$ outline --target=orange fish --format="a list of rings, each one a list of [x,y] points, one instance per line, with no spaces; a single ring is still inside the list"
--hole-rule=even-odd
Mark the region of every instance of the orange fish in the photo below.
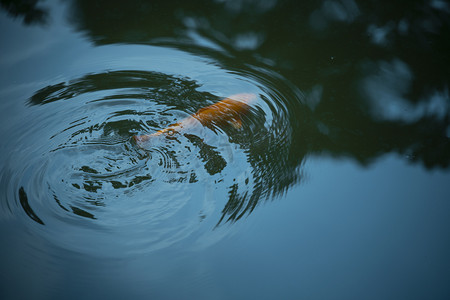
[[[242,93],[240,94],[233,95],[221,101],[199,110],[194,114],[184,119],[177,123],[173,124],[166,128],[158,131],[152,134],[146,135],[133,136],[134,141],[141,147],[153,137],[164,135],[169,137],[183,130],[189,129],[199,125],[198,123],[206,127],[213,128],[218,125],[230,124],[236,128],[242,127],[241,116],[249,111],[250,105],[256,101],[256,94]]]

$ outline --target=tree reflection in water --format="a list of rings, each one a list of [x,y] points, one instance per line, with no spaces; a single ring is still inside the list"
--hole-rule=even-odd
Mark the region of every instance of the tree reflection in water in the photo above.
[[[142,104],[127,107],[124,111],[111,111],[111,116],[101,123],[88,124],[76,126],[71,123],[62,133],[74,131],[66,137],[54,136],[61,141],[52,151],[67,151],[77,146],[81,148],[86,141],[92,144],[112,144],[107,140],[113,135],[115,140],[127,141],[135,133],[151,131],[160,126],[161,112],[135,110],[144,104],[175,109],[182,112],[191,113],[219,99],[208,93],[198,91],[199,85],[192,81],[160,73],[140,71],[112,71],[106,73],[90,74],[78,79],[45,87],[34,94],[29,100],[30,105],[42,105],[62,101],[78,101],[87,97],[91,99],[84,106],[94,105],[127,99]],[[228,143],[236,144],[246,153],[249,170],[244,166],[231,167],[233,172],[239,173],[243,180],[235,181],[226,187],[230,199],[223,210],[222,220],[236,220],[253,210],[261,199],[265,199],[280,195],[300,179],[298,165],[305,157],[299,153],[294,154],[297,162],[289,161],[289,149],[292,141],[288,115],[282,114],[283,108],[277,108],[279,114],[269,127],[264,126],[267,122],[265,114],[255,106],[249,113],[242,119],[243,127],[237,130],[232,126],[220,125],[220,130],[226,134]],[[168,139],[163,137],[148,150],[163,153],[165,158],[162,164],[167,177],[155,178],[153,169],[147,174],[126,171],[130,164],[120,167],[120,160],[114,164],[120,171],[111,172],[106,162],[102,163],[97,159],[92,159],[91,165],[75,166],[77,176],[69,176],[65,181],[76,189],[74,193],[82,193],[85,201],[98,206],[104,205],[102,189],[111,185],[115,189],[130,188],[141,183],[152,184],[156,179],[168,182],[196,183],[200,170],[191,169],[189,163],[197,156],[206,171],[211,177],[224,171],[231,158],[226,158],[217,145],[209,144],[209,140],[195,132],[186,131]],[[93,99],[91,95],[99,95],[103,93],[112,94]],[[124,120],[116,121],[114,117],[120,114]],[[70,207],[77,215],[81,210]],[[84,119],[88,116],[76,116],[75,119]],[[134,160],[132,155],[124,161]],[[182,102],[178,99],[190,99]],[[94,198],[100,201],[92,202]]]
[[[74,27],[97,45],[121,43],[167,45],[217,58],[225,69],[234,69],[236,61],[243,61],[257,69],[261,66],[276,71],[305,93],[304,106],[294,102],[283,104],[289,109],[290,140],[285,151],[270,148],[267,154],[273,158],[266,161],[257,155],[258,151],[250,151],[250,160],[259,173],[260,184],[273,187],[270,193],[263,187],[245,195],[237,193],[237,186],[230,186],[230,199],[224,210],[224,215],[233,220],[252,210],[265,194],[279,194],[298,180],[297,169],[307,155],[350,156],[365,165],[387,153],[399,153],[411,161],[421,163],[427,168],[448,167],[450,162],[450,105],[449,95],[450,61],[448,57],[450,50],[450,5],[444,1],[365,1],[357,3],[353,0],[303,1],[255,1],[245,0],[223,1],[164,1],[152,2],[141,0],[125,1],[102,1],[72,0],[69,18]],[[275,176],[267,176],[268,163],[280,163],[270,167],[284,171]],[[281,154],[282,160],[274,159]]]
[[[23,18],[23,23],[28,25],[35,24],[45,24],[48,20],[48,12],[46,8],[38,5],[40,1],[38,0],[0,0],[0,7],[6,11],[10,15],[14,17],[18,17]]]
[[[101,13],[88,1],[73,1],[71,20],[75,26],[97,44],[126,43],[143,43],[172,45],[198,51],[204,46],[225,52],[236,59],[257,65],[266,64],[281,74],[306,93],[307,104],[311,107],[310,119],[314,122],[293,127],[294,144],[291,153],[325,153],[349,156],[365,164],[386,153],[397,152],[414,161],[423,163],[427,168],[448,167],[450,158],[449,97],[448,90],[450,41],[448,37],[450,29],[450,5],[444,1],[365,1],[356,3],[352,0],[314,1],[252,1],[243,0],[225,1],[171,1],[152,3],[140,0],[124,2],[100,1]],[[305,117],[302,108],[293,107],[293,124]],[[315,136],[313,141],[307,136]]]

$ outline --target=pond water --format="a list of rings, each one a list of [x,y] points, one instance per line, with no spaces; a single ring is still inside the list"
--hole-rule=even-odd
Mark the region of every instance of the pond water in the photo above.
[[[382,299],[446,299],[450,298],[450,136],[449,59],[450,5],[444,1],[358,1],[348,0],[305,1],[142,1],[35,1],[0,1],[0,243],[0,299],[8,299]],[[229,97],[237,100],[244,94],[254,99],[227,123],[222,116],[207,122],[199,118],[202,109]],[[187,118],[193,125],[169,134],[151,135]],[[134,142],[134,136],[153,136],[145,145]]]

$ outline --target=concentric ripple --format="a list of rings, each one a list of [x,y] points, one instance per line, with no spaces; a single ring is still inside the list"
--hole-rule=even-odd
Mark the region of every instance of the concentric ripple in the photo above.
[[[146,252],[165,248],[175,243],[182,243],[187,239],[196,239],[217,227],[221,222],[237,220],[253,210],[260,201],[280,194],[298,179],[298,171],[288,166],[289,146],[291,142],[290,118],[283,97],[268,84],[272,79],[262,72],[238,71],[235,79],[250,82],[258,99],[242,120],[242,128],[223,126],[213,129],[200,126],[172,138],[163,137],[146,149],[139,148],[131,139],[132,135],[153,133],[194,113],[199,109],[219,101],[222,97],[205,91],[199,83],[189,78],[156,72],[135,70],[122,70],[85,75],[80,78],[43,87],[29,99],[29,124],[24,125],[21,136],[13,142],[11,149],[17,149],[7,159],[1,173],[1,184],[6,192],[7,210],[13,215],[21,214],[26,215],[36,231],[63,247],[82,252],[100,253],[106,249],[111,253],[134,252]]]

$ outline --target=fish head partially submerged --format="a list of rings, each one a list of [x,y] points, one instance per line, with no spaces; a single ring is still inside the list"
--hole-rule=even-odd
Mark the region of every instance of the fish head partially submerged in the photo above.
[[[151,134],[143,135],[136,135],[132,137],[133,141],[140,147],[142,148],[146,148],[150,146],[150,142],[160,141],[164,138],[172,139],[176,140],[177,136],[180,132],[182,128],[183,127],[180,127],[178,123],[177,123]]]

